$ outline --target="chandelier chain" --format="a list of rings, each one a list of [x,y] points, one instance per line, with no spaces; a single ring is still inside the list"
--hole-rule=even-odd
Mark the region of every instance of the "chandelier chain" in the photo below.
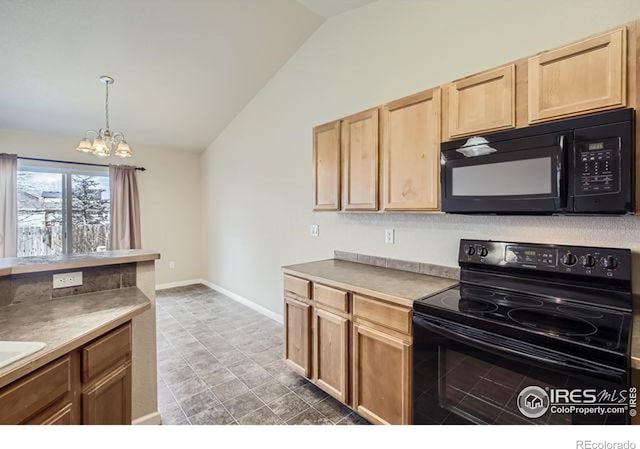
[[[109,98],[109,85],[107,82],[105,85],[106,91],[105,102],[105,106],[106,126],[106,130],[109,130],[110,125],[109,124],[109,104],[108,106]]]

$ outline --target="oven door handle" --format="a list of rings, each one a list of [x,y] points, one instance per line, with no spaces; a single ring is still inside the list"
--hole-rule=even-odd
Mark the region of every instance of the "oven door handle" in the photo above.
[[[624,371],[588,362],[582,359],[553,351],[488,332],[472,328],[445,320],[430,316],[419,315],[414,312],[414,325],[425,328],[444,337],[466,345],[499,354],[505,353],[527,360],[552,366],[565,371],[571,371],[616,381],[621,382],[626,376]]]
[[[558,158],[556,169],[557,173],[557,189],[560,200],[560,207],[563,209],[568,206],[567,195],[568,197],[568,188],[567,184],[568,180],[568,166],[567,145],[571,139],[571,135],[567,134],[561,134],[558,139],[558,145],[559,149]]]

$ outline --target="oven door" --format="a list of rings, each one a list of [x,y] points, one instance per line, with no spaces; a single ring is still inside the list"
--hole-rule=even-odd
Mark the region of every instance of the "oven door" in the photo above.
[[[414,424],[628,424],[628,411],[602,414],[592,413],[572,412],[568,409],[558,409],[563,405],[549,399],[548,408],[540,417],[527,417],[518,406],[528,399],[526,394],[520,395],[524,388],[534,386],[548,392],[555,388],[564,390],[591,389],[626,396],[628,385],[628,376],[625,371],[600,365],[514,340],[431,316],[414,313],[414,353],[413,392]],[[622,400],[619,396],[607,398],[609,403]]]
[[[566,212],[572,205],[568,204],[567,185],[567,158],[566,149],[570,146],[571,134],[554,134],[516,140],[491,143],[490,151],[475,156],[465,155],[462,148],[444,151],[442,155],[441,186],[443,211],[452,213],[545,214]]]

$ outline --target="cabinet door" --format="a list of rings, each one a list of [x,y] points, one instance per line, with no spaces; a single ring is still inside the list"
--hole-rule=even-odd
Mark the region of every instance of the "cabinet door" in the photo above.
[[[318,386],[337,399],[345,403],[348,399],[348,337],[349,327],[347,319],[321,309],[316,308],[314,314],[314,380]]]
[[[343,172],[342,184],[343,192],[343,209],[348,210],[378,210],[378,136],[379,132],[378,119],[379,114],[377,107],[343,119],[341,127],[342,131],[342,143],[341,148]]]
[[[132,390],[131,381],[131,363],[128,363],[115,369],[107,374],[99,380],[85,388],[82,394],[82,402],[83,424],[94,425],[127,425],[131,424],[131,394]]]
[[[357,412],[372,422],[380,424],[410,424],[412,419],[411,414],[411,344],[398,338],[390,336],[360,324],[353,324],[353,405]]]
[[[449,133],[445,138],[452,138],[483,133],[496,130],[515,127],[515,64],[471,76],[449,84],[445,87],[448,103],[447,115],[446,117]]]
[[[529,119],[530,123],[588,112],[626,106],[626,29],[619,29],[609,33],[537,55],[528,60],[528,89]]]
[[[313,160],[314,202],[314,210],[340,210],[340,121],[336,121],[316,127],[313,131]]]
[[[383,202],[384,210],[430,211],[439,209],[440,125],[440,104],[441,96],[440,89],[437,88],[392,102],[384,106],[382,112]]]
[[[284,327],[285,335],[285,359],[290,367],[300,374],[308,378],[311,376],[310,343],[310,306],[306,304],[291,298],[285,298],[285,305],[284,315],[285,323]]]

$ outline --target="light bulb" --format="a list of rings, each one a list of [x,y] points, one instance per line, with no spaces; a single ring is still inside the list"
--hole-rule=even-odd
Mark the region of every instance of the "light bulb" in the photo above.
[[[85,138],[80,141],[75,151],[79,151],[89,153],[93,151],[92,144],[90,140]]]
[[[114,154],[119,157],[124,158],[128,158],[133,156],[132,151],[130,147],[126,141],[123,141],[118,144]]]
[[[93,152],[94,155],[100,157],[106,157],[110,156],[110,151],[105,142],[104,139],[100,138],[96,138],[93,142],[92,148]]]

